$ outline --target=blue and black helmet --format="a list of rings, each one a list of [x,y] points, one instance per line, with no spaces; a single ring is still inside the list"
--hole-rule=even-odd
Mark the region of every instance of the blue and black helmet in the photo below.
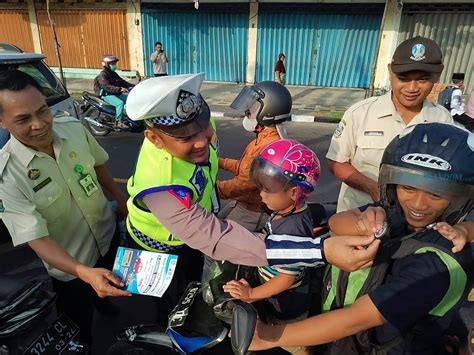
[[[380,166],[379,183],[382,202],[387,207],[395,204],[397,200],[395,188],[397,184],[406,185],[425,190],[449,200],[450,204],[438,220],[453,224],[460,223],[474,207],[474,134],[454,125],[446,123],[423,123],[408,128],[398,136],[394,138],[385,150]]]
[[[291,118],[292,98],[290,93],[286,87],[274,81],[263,81],[250,86],[245,86],[231,104],[230,107],[243,113],[250,111],[253,113],[254,117],[258,123],[263,126],[267,126],[279,124]]]

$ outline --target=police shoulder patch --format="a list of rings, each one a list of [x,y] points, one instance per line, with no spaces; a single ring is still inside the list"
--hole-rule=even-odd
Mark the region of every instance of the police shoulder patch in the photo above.
[[[192,199],[192,195],[191,191],[187,188],[183,187],[174,187],[174,188],[167,190],[170,194],[180,201],[185,207],[189,209],[191,204]]]

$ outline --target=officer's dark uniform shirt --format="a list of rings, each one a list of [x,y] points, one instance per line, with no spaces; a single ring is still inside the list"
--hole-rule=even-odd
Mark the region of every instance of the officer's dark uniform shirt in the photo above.
[[[409,330],[416,324],[420,324],[422,330],[414,338],[410,346],[400,345],[391,350],[388,354],[445,354],[442,334],[448,327],[457,308],[452,309],[444,317],[437,317],[429,314],[430,310],[437,306],[443,298],[448,290],[450,282],[450,276],[445,263],[432,251],[419,254],[415,254],[393,261],[383,285],[369,293],[370,298],[378,310],[387,321],[386,325],[375,328],[375,335],[377,342],[384,343]],[[456,254],[456,258],[467,274],[467,282],[472,285],[472,276],[474,265],[471,245],[467,244],[463,251]],[[452,242],[443,237],[437,231],[433,230],[415,239],[433,244],[449,250],[452,248]],[[390,218],[390,212],[387,217],[392,240],[400,238],[410,233],[401,221],[405,218]],[[371,204],[360,208],[364,210],[369,206],[373,206],[378,204]],[[464,294],[464,298],[468,295]]]

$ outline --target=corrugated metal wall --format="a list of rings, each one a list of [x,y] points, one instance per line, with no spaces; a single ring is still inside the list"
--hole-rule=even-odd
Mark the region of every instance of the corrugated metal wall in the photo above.
[[[4,42],[16,45],[24,51],[27,52],[34,52],[34,47],[28,15],[28,9],[4,10],[3,8],[0,12],[0,42]]]
[[[363,8],[355,4],[341,5],[331,4],[301,4],[297,5],[265,4],[261,3],[259,8],[256,81],[273,80],[274,74],[274,67],[279,53],[283,51],[286,55],[285,67],[287,71],[286,80],[287,84],[304,85],[312,85],[332,87],[368,87],[370,79],[371,66],[374,58],[383,10],[383,4],[367,5]]]
[[[402,16],[401,28],[399,36],[399,43],[406,39],[418,35],[428,37],[437,42],[443,53],[445,66],[439,82],[450,83],[453,72],[464,72],[466,75],[464,92],[468,94],[474,90],[474,4],[459,4],[457,5],[433,5],[431,11],[425,7],[407,5]]]
[[[145,71],[148,76],[153,76],[152,65],[149,59],[151,54],[154,50],[154,42],[161,41],[169,59],[167,70],[169,74],[178,74],[204,72],[206,80],[237,82],[245,82],[247,50],[248,4],[200,4],[199,11],[195,10],[191,4],[142,4],[142,13],[143,45],[145,52]]]
[[[120,69],[130,69],[126,16],[126,10],[108,10],[53,10],[52,15],[56,25],[56,30],[61,49],[61,59],[64,67],[88,68],[101,68],[100,59],[103,54],[110,53],[117,55],[120,59],[119,65]],[[40,9],[37,14],[41,42],[43,53],[47,55],[47,63],[51,66],[58,66],[54,46],[53,35],[46,11]]]

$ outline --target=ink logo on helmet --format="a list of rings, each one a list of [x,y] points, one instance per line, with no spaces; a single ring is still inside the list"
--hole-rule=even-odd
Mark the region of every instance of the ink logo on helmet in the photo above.
[[[202,101],[200,97],[193,94],[184,90],[181,90],[178,96],[178,99],[176,111],[177,116],[182,119],[187,120],[191,118],[198,112],[200,111],[202,105]]]
[[[412,46],[412,56],[409,58],[415,61],[420,61],[426,58],[425,56],[426,48],[423,44],[416,44]]]
[[[416,153],[411,153],[403,156],[401,159],[405,163],[424,167],[438,170],[447,171],[451,170],[451,166],[449,162],[441,158],[433,156],[428,154]]]

